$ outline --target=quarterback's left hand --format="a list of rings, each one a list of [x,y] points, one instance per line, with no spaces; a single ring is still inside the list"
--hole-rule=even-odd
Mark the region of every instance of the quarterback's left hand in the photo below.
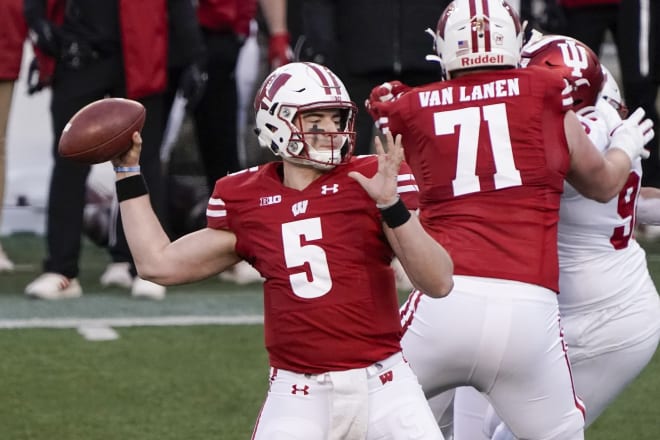
[[[401,135],[397,135],[394,141],[392,134],[388,132],[385,136],[387,147],[387,152],[384,148],[379,137],[375,137],[375,146],[378,157],[378,169],[374,176],[369,178],[358,172],[352,171],[348,175],[359,183],[376,203],[379,206],[384,206],[391,205],[397,201],[398,189],[397,178],[404,155],[402,144]]]

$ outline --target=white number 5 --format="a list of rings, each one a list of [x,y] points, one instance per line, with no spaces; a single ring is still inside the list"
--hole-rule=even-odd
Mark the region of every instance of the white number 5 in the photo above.
[[[282,234],[285,262],[288,268],[307,266],[307,269],[290,275],[290,284],[295,295],[308,299],[321,297],[329,292],[332,287],[332,282],[325,252],[320,246],[306,243],[323,237],[320,218],[316,217],[282,224]],[[312,277],[308,279],[308,273]]]

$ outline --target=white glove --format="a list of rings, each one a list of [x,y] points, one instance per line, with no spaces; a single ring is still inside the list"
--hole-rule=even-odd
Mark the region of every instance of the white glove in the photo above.
[[[633,162],[637,157],[648,158],[651,153],[643,147],[654,137],[653,122],[649,119],[643,119],[646,112],[641,108],[637,108],[633,113],[613,130],[610,136],[611,142],[611,148],[618,148],[624,151],[630,158]]]
[[[601,98],[597,99],[595,107],[598,112],[598,114],[605,122],[607,124],[608,132],[612,132],[618,125],[622,123],[621,117],[615,108],[608,102],[604,99]]]

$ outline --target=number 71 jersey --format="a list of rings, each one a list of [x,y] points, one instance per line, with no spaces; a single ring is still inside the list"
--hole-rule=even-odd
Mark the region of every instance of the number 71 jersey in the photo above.
[[[570,161],[563,123],[568,102],[563,94],[564,80],[553,72],[543,68],[531,67],[526,69],[510,69],[476,73],[411,89],[386,107],[379,122],[395,134],[402,134],[406,160],[412,169],[420,189],[420,218],[426,228],[450,253],[454,261],[456,274],[514,280],[543,286],[556,291],[558,287],[557,228],[560,195]]]
[[[322,175],[302,191],[286,187],[281,182],[281,163],[274,162],[227,176],[217,182],[207,210],[208,227],[218,229],[229,229],[237,235],[237,253],[256,268],[264,278],[264,305],[266,345],[272,366],[296,372],[313,374],[368,366],[399,351],[400,325],[397,293],[390,263],[394,253],[384,235],[380,214],[373,201],[357,182],[347,175],[349,171],[358,171],[369,177],[377,171],[377,156],[353,157],[350,162]],[[398,177],[398,192],[410,210],[417,208],[417,188],[409,168],[403,163]]]

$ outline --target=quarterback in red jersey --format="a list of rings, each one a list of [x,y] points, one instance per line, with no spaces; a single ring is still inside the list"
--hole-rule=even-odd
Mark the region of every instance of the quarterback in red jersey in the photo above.
[[[420,187],[420,220],[429,233],[449,251],[455,264],[454,293],[441,301],[414,292],[400,312],[406,329],[401,345],[429,398],[460,385],[470,385],[485,393],[518,439],[583,439],[583,408],[574,391],[560,327],[556,294],[558,287],[557,230],[560,197],[565,179],[586,196],[605,202],[615,196],[625,183],[633,160],[643,153],[641,137],[652,126],[638,118],[623,123],[613,134],[612,147],[603,156],[590,142],[573,111],[567,111],[571,100],[562,77],[542,68],[519,69],[522,32],[516,12],[502,0],[454,0],[440,18],[436,32],[436,48],[449,80],[415,88],[393,83],[375,88],[367,104],[380,127],[403,136],[405,155]]]
[[[217,182],[207,208],[208,227],[170,242],[150,209],[140,175],[133,167],[138,164],[140,140],[136,132],[132,150],[114,162],[118,172],[117,192],[127,237],[141,276],[165,284],[183,283],[211,276],[244,258],[264,276],[265,339],[271,366],[269,392],[253,434],[254,439],[292,438],[317,439],[387,439],[414,438],[433,440],[443,439],[416,377],[401,354],[397,293],[390,261],[397,255],[415,286],[436,297],[446,296],[452,288],[452,262],[446,251],[425,232],[416,216],[408,212],[417,208],[417,186],[408,166],[402,163],[403,155],[400,138],[387,137],[387,153],[377,139],[378,156],[352,157],[355,107],[338,77],[325,67],[314,63],[292,63],[276,69],[264,82],[255,100],[257,134],[261,145],[284,159],[227,176]]]

